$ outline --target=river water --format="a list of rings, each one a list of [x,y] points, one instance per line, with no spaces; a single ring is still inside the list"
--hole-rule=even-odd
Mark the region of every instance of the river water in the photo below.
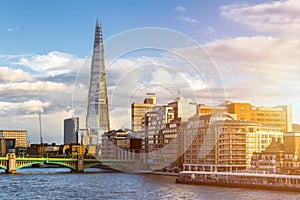
[[[198,186],[179,184],[175,184],[176,177],[168,176],[145,174],[133,174],[103,171],[98,169],[89,169],[84,173],[71,173],[69,169],[65,168],[25,168],[17,171],[17,174],[5,174],[4,171],[0,171],[0,199],[78,199],[144,199],[142,200],[150,199],[152,200],[169,199],[226,199],[230,200],[237,199],[241,200],[244,199],[250,200],[251,199],[286,199],[290,200],[295,199],[300,199],[300,193],[289,192],[233,188],[206,186]]]

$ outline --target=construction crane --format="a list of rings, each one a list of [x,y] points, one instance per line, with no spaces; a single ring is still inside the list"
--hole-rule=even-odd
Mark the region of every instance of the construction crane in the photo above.
[[[40,144],[43,145],[43,141],[42,132],[42,126],[41,117],[41,113],[39,113],[39,120],[40,134]]]

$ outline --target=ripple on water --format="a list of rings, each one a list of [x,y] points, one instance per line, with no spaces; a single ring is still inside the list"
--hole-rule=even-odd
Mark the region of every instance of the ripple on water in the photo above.
[[[86,173],[70,173],[70,169],[62,168],[39,169],[31,168],[19,170],[17,174],[11,175],[0,173],[0,199],[81,199],[127,199],[154,199],[152,200],[169,199],[243,199],[249,200],[254,199],[300,199],[300,193],[260,190],[232,188],[205,186],[198,186],[179,184],[175,184],[175,177],[154,175],[117,173],[117,172],[107,173],[94,169]]]

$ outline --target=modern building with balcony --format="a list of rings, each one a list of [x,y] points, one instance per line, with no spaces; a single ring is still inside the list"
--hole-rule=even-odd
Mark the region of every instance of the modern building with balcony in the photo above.
[[[152,108],[150,112],[146,113],[144,119],[141,121],[143,122],[142,127],[143,132],[144,130],[145,136],[145,148],[147,152],[150,152],[156,150],[159,145],[163,140],[164,139],[160,137],[162,130],[166,128],[167,124],[169,124],[174,118],[174,111],[172,107],[166,106],[156,106]]]
[[[207,106],[203,104],[198,104],[198,114],[208,114],[216,112],[224,112],[232,114],[236,114],[238,120],[248,121],[255,122],[261,124],[272,125],[281,128],[283,132],[287,132],[292,131],[292,109],[290,105],[274,106],[275,107],[255,106],[248,103],[244,103],[227,101],[219,106]]]
[[[228,113],[216,113],[212,114],[195,116],[189,119],[184,134],[184,148],[186,151],[184,157],[184,164],[187,168],[190,165],[197,168],[197,170],[204,171],[224,171],[245,170],[250,168],[252,154],[255,152],[260,152],[266,149],[272,141],[272,138],[283,138],[283,134],[279,127],[272,127],[256,123],[239,120],[236,120],[236,116]]]
[[[155,106],[148,112],[142,120],[142,130],[145,134],[145,150],[148,154],[148,158],[151,162],[151,168],[155,170],[161,169],[165,167],[172,166],[181,167],[183,162],[183,131],[185,127],[187,120],[191,117],[197,114],[197,106],[189,99],[185,99],[180,95],[167,105],[159,106]]]

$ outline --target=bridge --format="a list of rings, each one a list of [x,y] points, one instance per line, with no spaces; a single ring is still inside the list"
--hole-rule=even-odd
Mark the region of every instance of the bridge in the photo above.
[[[6,173],[16,173],[17,170],[26,167],[39,164],[59,165],[63,167],[66,167],[70,169],[74,172],[84,172],[84,169],[92,167],[99,165],[104,165],[121,164],[130,165],[134,164],[134,161],[128,160],[100,160],[93,158],[84,158],[83,156],[79,156],[76,158],[38,158],[16,157],[16,155],[12,153],[11,153],[4,157],[0,157],[0,169],[4,169]]]

